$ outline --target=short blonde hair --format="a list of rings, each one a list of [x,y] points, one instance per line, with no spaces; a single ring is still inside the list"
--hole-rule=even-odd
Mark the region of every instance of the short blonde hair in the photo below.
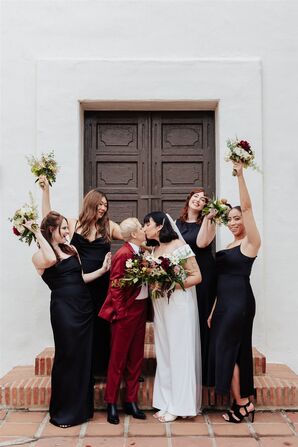
[[[128,218],[124,220],[120,223],[120,228],[121,234],[124,240],[124,241],[128,241],[132,239],[132,238],[131,234],[139,230],[141,226],[141,224],[137,218],[131,217],[133,218]]]

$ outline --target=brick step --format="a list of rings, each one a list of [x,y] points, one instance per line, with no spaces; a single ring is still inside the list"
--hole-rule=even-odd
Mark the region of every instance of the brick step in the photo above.
[[[53,364],[54,356],[54,347],[46,347],[40,354],[36,356],[35,361],[35,376],[50,376]],[[156,364],[155,345],[146,343],[144,346],[144,357],[142,370],[142,374],[147,375],[155,375]]]
[[[53,363],[54,355],[54,347],[48,347],[43,350],[35,359],[35,375],[40,376],[49,376],[51,373]],[[156,367],[156,362],[155,345],[151,343],[145,343],[144,348],[144,358],[143,365],[142,374],[147,375],[154,375]],[[266,357],[255,348],[253,348],[253,359],[254,375],[264,375],[266,372]]]
[[[144,351],[143,374],[148,375],[155,373],[156,365],[156,359],[154,341],[154,330],[153,323],[146,323],[146,330]],[[41,353],[36,356],[35,361],[35,375],[45,376],[49,376],[51,373],[53,363],[54,353],[54,347],[46,347]],[[254,347],[253,350],[253,361],[254,375],[262,375],[266,373],[266,357],[259,351]]]
[[[27,409],[47,408],[49,404],[51,389],[51,382],[49,376],[35,376],[34,366],[20,366],[14,368],[0,380],[0,408]],[[298,376],[289,368],[285,365],[280,365],[268,364],[268,370],[266,374],[262,376],[255,376],[256,398],[256,405],[259,407],[293,409],[298,409]],[[154,378],[153,376],[146,376],[144,382],[140,383],[139,396],[139,403],[141,408],[146,409],[151,409]],[[223,399],[219,396],[215,396],[214,389],[203,388],[203,406],[208,407],[213,406],[220,407],[227,404],[227,399]],[[95,384],[95,394],[94,398],[95,408],[100,409],[105,407],[104,401],[105,381],[103,380]],[[123,396],[120,396],[120,402]]]

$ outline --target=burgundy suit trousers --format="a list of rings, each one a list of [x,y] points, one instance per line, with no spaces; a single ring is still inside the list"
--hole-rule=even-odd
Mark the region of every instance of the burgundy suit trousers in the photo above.
[[[111,327],[112,336],[111,347],[111,351],[106,384],[105,399],[106,403],[117,403],[121,381],[123,377],[126,384],[126,391],[125,402],[137,402],[139,384],[138,379],[141,373],[144,354],[144,343],[145,335],[148,298],[143,300],[136,300],[129,308],[128,314],[125,318],[112,322]]]

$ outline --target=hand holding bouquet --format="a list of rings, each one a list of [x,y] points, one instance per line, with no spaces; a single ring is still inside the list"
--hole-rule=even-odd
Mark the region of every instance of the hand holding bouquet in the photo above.
[[[113,281],[112,287],[140,286],[143,284],[147,283],[151,291],[151,295],[153,299],[159,298],[166,295],[169,299],[175,288],[176,284],[179,284],[182,289],[185,290],[183,282],[187,276],[184,266],[186,259],[180,259],[173,255],[166,256],[161,256],[158,258],[154,258],[149,252],[142,254],[136,254],[131,258],[126,261],[125,276],[118,280]]]
[[[255,155],[251,148],[250,144],[244,140],[240,140],[240,142],[237,138],[234,140],[227,139],[227,144],[228,150],[225,157],[225,161],[229,161],[240,162],[243,164],[244,168],[251,167],[256,170],[260,170],[254,161]],[[236,177],[237,172],[233,169],[232,175]]]
[[[42,158],[38,159],[33,156],[27,158],[28,162],[31,167],[31,171],[37,178],[36,182],[38,181],[40,176],[45,176],[50,186],[56,181],[56,175],[59,169],[59,167],[54,157],[54,151],[50,151],[50,152],[46,154],[42,153],[41,157]],[[42,186],[41,182],[39,186]]]
[[[8,219],[14,224],[12,229],[14,234],[18,237],[21,242],[25,242],[29,245],[31,244],[32,240],[36,240],[35,233],[39,227],[36,221],[38,218],[37,206],[34,202],[32,194],[30,192],[30,204],[25,204],[19,209],[15,212],[13,217]]]
[[[150,262],[146,259],[145,255],[140,253],[141,254],[134,254],[132,258],[130,258],[126,261],[125,270],[125,276],[118,280],[114,280],[112,283],[112,287],[118,287],[122,288],[128,286],[140,286],[148,281],[148,278],[150,274]]]
[[[185,290],[184,281],[187,277],[187,273],[184,267],[187,259],[180,259],[174,255],[162,256],[155,258],[151,255],[146,257],[150,263],[150,267],[151,271],[148,280],[148,282],[151,293],[152,298],[155,299],[165,296],[169,299],[171,295],[174,291],[177,283],[182,288],[180,289]]]
[[[226,199],[217,199],[213,198],[213,199],[209,201],[207,205],[203,208],[202,213],[203,216],[208,216],[207,219],[210,216],[211,221],[219,225],[223,224],[227,226],[228,220],[228,214],[231,208]]]

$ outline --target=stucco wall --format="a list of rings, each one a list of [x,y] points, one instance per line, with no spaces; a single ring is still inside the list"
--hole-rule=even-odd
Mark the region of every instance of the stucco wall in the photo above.
[[[258,307],[254,337],[255,344],[264,351],[269,361],[286,362],[298,372],[298,361],[296,345],[298,309],[296,287],[297,225],[298,215],[294,198],[297,191],[296,165],[298,160],[295,138],[298,121],[296,108],[298,93],[296,72],[297,68],[298,33],[297,28],[298,4],[293,1],[142,1],[110,0],[40,1],[2,1],[2,99],[1,120],[2,128],[1,161],[1,263],[0,340],[1,344],[0,375],[16,364],[30,364],[37,353],[52,343],[49,315],[49,291],[35,273],[30,260],[33,250],[21,244],[12,235],[7,217],[27,198],[27,191],[32,190],[41,199],[25,161],[25,155],[54,148],[62,170],[53,191],[53,206],[68,216],[77,215],[82,193],[81,109],[89,101],[131,101],[132,105],[146,100],[161,101],[203,101],[216,110],[217,193],[237,202],[237,190],[228,166],[223,161],[226,139],[237,134],[253,141],[264,175],[250,172],[247,176],[263,241],[262,249],[254,270],[253,281]],[[218,247],[222,248],[229,239],[228,230],[222,229],[218,238]]]

